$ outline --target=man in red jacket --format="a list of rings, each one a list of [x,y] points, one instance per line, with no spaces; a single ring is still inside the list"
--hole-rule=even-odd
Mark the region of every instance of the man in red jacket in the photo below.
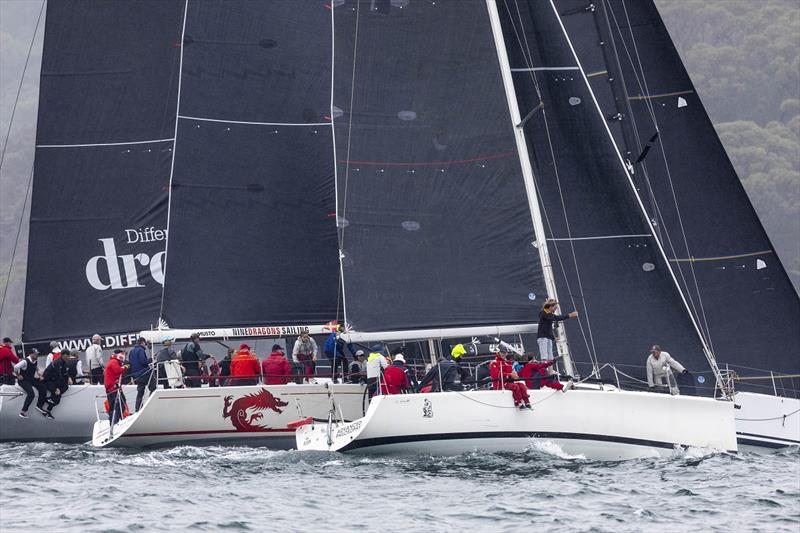
[[[520,410],[531,409],[530,401],[525,382],[519,381],[519,376],[514,372],[511,364],[507,359],[507,353],[503,351],[497,351],[496,358],[490,365],[490,375],[492,380],[493,388],[496,390],[506,389],[511,391],[515,406],[519,407]]]
[[[256,385],[258,382],[261,368],[257,357],[250,349],[249,345],[242,343],[240,348],[234,356],[231,362],[231,384],[240,386],[247,385]]]
[[[567,390],[559,380],[557,375],[549,375],[547,369],[553,365],[560,356],[557,356],[553,359],[537,363],[535,360],[531,359],[518,371],[520,378],[524,380],[528,388],[535,389],[543,387],[547,387],[565,392]]]
[[[125,353],[121,350],[116,350],[105,367],[104,376],[104,382],[109,408],[109,416],[111,428],[116,424],[121,417],[126,407],[126,400],[121,386],[122,378],[126,370],[125,359]]]
[[[408,377],[404,368],[405,360],[403,354],[396,354],[392,362],[392,365],[385,369],[381,383],[381,394],[400,394],[410,388]]]
[[[13,349],[13,343],[10,338],[6,337],[0,347],[0,385],[4,384],[13,385],[15,382],[13,366],[19,362],[19,359]]]
[[[291,368],[287,358],[285,357],[282,345],[276,344],[272,348],[272,352],[269,357],[262,361],[261,366],[264,383],[268,385],[273,384],[286,384],[290,382]]]

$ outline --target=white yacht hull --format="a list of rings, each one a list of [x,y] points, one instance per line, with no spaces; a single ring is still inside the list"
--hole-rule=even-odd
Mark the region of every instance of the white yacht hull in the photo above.
[[[556,443],[564,454],[595,460],[623,460],[643,457],[671,455],[676,448],[692,447],[737,451],[733,403],[704,398],[612,390],[578,389],[565,393],[544,389],[530,391],[532,411],[520,411],[513,406],[511,393],[507,391],[473,391],[381,396],[373,399],[365,417],[348,424],[317,423],[299,428],[296,436],[298,449],[384,454],[389,453],[457,454],[476,450],[521,452],[538,442]]]
[[[742,392],[735,394],[735,403],[737,407],[735,412],[737,437],[740,449],[751,451],[762,451],[790,446],[800,446],[800,399],[787,398],[771,395]]]
[[[93,425],[98,418],[98,411],[102,420],[106,418],[103,405],[106,395],[104,387],[100,385],[73,385],[67,390],[58,406],[53,409],[54,420],[50,420],[42,416],[35,408],[37,397],[28,409],[28,420],[19,417],[26,395],[23,389],[15,385],[1,385],[0,390],[0,441],[21,441],[87,442],[91,438]],[[136,386],[125,386],[125,394],[131,403],[135,400]]]
[[[294,430],[287,425],[303,416],[326,421],[333,401],[345,420],[354,420],[364,415],[364,384],[324,384],[234,386],[230,387],[157,390],[150,396],[140,411],[119,422],[110,434],[108,420],[98,421],[94,426],[92,440],[93,446],[104,447],[110,446],[139,448],[183,444],[229,444],[264,445],[274,448],[288,449],[294,447]]]

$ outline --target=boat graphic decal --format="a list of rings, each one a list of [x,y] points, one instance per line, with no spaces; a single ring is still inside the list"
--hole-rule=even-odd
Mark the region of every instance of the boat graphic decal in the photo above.
[[[248,432],[269,431],[268,426],[258,425],[254,423],[264,418],[262,411],[271,410],[277,413],[282,413],[281,407],[287,406],[288,402],[282,401],[267,390],[262,388],[260,391],[243,396],[233,401],[233,396],[225,396],[224,401],[223,418],[230,418],[231,422],[237,431]]]
[[[432,418],[433,416],[432,404],[429,399],[425,399],[424,401],[423,408],[423,417],[426,418]]]

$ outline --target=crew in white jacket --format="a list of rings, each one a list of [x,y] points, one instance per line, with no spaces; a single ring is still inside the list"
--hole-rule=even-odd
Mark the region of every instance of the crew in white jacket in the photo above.
[[[87,364],[90,374],[90,379],[92,384],[102,384],[104,375],[103,354],[101,345],[102,339],[98,333],[92,336],[92,343],[86,350],[86,356]]]
[[[682,365],[672,358],[668,352],[662,351],[660,345],[654,345],[651,350],[651,353],[646,362],[648,386],[651,390],[657,387],[669,387],[669,382],[667,378],[668,370],[668,366],[678,373],[689,373]]]

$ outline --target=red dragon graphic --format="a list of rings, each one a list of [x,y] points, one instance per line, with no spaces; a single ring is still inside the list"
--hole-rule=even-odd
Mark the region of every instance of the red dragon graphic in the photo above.
[[[287,406],[289,402],[285,402],[274,396],[266,389],[262,389],[258,392],[240,397],[231,403],[233,396],[225,396],[224,403],[223,417],[226,418],[230,417],[232,424],[238,431],[251,432],[270,431],[266,427],[252,424],[256,421],[263,418],[263,413],[257,412],[248,415],[248,410],[259,411],[263,411],[269,409],[277,413],[282,413],[281,407]]]

